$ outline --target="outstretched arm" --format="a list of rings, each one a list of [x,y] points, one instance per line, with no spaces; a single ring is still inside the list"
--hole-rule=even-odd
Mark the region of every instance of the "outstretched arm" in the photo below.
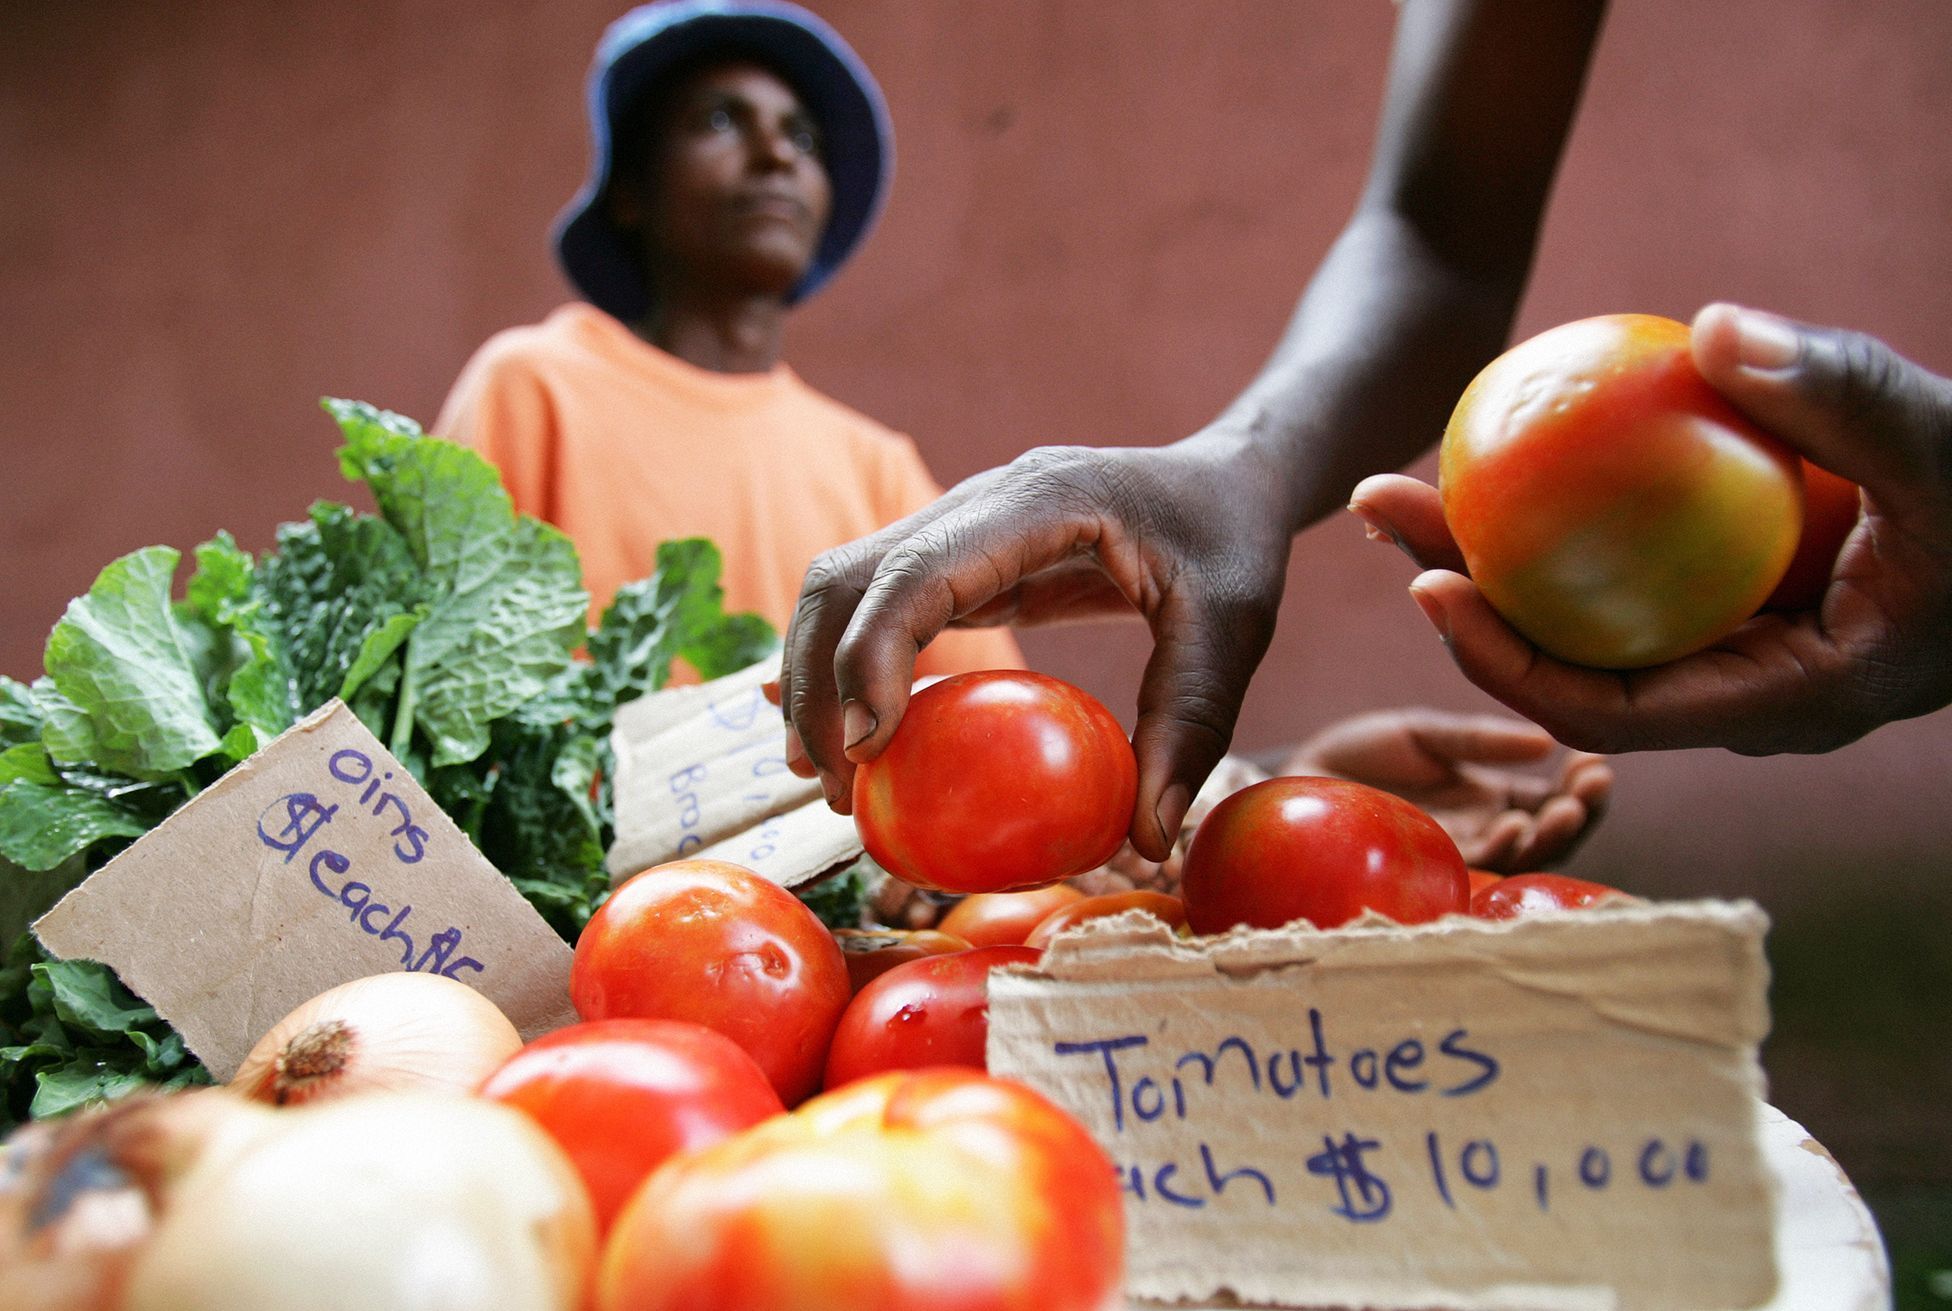
[[[1343,502],[1359,476],[1399,466],[1433,442],[1462,386],[1502,345],[1526,277],[1542,211],[1604,9],[1600,0],[1405,0],[1370,178],[1353,218],[1316,273],[1273,357],[1243,395],[1207,428],[1166,448],[1042,448],[953,488],[936,505],[815,561],[787,635],[782,685],[797,769],[820,775],[830,803],[847,810],[854,763],[877,756],[904,713],[916,652],[944,627],[1138,613],[1149,623],[1155,647],[1141,684],[1134,744],[1141,773],[1131,841],[1148,858],[1163,858],[1193,795],[1228,745],[1245,688],[1271,637],[1292,534]]]

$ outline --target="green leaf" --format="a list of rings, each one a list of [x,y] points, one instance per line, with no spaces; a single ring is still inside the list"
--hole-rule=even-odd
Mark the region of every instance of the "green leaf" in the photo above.
[[[142,836],[152,826],[148,818],[99,793],[59,782],[51,785],[20,778],[0,787],[0,856],[30,871],[50,870],[107,838]]]
[[[58,1116],[90,1105],[114,1100],[150,1085],[140,1073],[118,1069],[105,1061],[90,1060],[84,1057],[70,1063],[42,1070],[36,1077],[37,1090],[29,1113],[36,1118]]]
[[[134,1028],[157,1021],[157,1013],[126,990],[104,964],[82,960],[52,960],[32,966],[33,974],[45,980],[50,987],[55,1015],[66,1025],[79,1027],[102,1038],[119,1038]]]
[[[197,567],[186,585],[185,598],[193,612],[212,626],[222,626],[230,623],[228,611],[249,601],[253,571],[251,556],[238,547],[228,531],[220,531],[215,538],[197,547],[194,553]]]
[[[0,753],[0,789],[17,780],[23,780],[46,786],[59,786],[61,781],[44,747],[37,741],[8,748]]]
[[[389,524],[336,503],[320,502],[312,507],[308,521],[281,526],[276,549],[256,569],[253,592],[260,608],[253,620],[265,631],[281,635],[284,662],[293,680],[293,715],[309,714],[334,696],[354,695],[385,664],[415,623],[428,590],[406,544]]]
[[[219,748],[219,736],[198,672],[170,607],[169,587],[179,553],[168,547],[151,547],[128,554],[105,568],[87,594],[73,601],[47,641],[44,663],[60,699],[44,726],[43,739],[55,761],[91,764],[140,779],[172,775]],[[49,701],[36,698],[45,714]]]
[[[723,562],[717,549],[708,539],[692,538],[661,543],[651,577],[622,586],[588,642],[592,702],[601,708],[600,721],[606,727],[616,705],[664,686],[674,658],[682,655],[702,677],[713,678],[749,666],[777,647],[776,633],[762,617],[749,614],[725,615],[719,579]]]
[[[28,743],[40,743],[43,717],[36,701],[35,693],[30,687],[6,676],[0,676],[0,748],[9,748]]]
[[[5,859],[0,859],[0,942],[14,943],[30,924],[85,878],[88,872],[84,861],[76,857],[44,871],[31,871]],[[7,978],[0,972],[0,992],[4,991]],[[24,970],[14,986],[25,985]]]
[[[385,665],[427,615],[427,606],[421,605],[412,610],[395,614],[367,633],[352,664],[347,670],[337,693],[340,698],[350,703],[363,686]]]
[[[343,428],[342,469],[368,484],[384,518],[403,538],[429,585],[427,614],[407,639],[402,711],[433,745],[433,766],[473,760],[489,746],[491,723],[541,695],[569,666],[571,654],[582,638],[587,601],[574,548],[561,531],[515,512],[495,470],[472,450],[420,435],[410,420],[360,404],[329,400],[324,404]],[[391,745],[402,751],[405,739],[394,731]]]
[[[870,890],[870,880],[862,863],[858,862],[841,872],[810,885],[795,890],[799,899],[829,928],[856,928],[861,926]]]

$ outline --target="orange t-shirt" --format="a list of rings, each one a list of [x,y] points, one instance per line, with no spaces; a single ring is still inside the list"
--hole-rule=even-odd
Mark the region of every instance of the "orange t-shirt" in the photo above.
[[[816,392],[783,364],[764,374],[722,374],[698,368],[641,340],[619,321],[586,303],[557,308],[540,324],[507,330],[491,338],[466,365],[444,406],[433,431],[472,446],[498,467],[516,507],[561,528],[578,548],[595,618],[620,585],[650,573],[660,541],[691,536],[709,537],[722,551],[727,611],[757,611],[783,632],[815,555],[869,533],[930,503],[941,494],[909,439]],[[1017,644],[1004,628],[946,631],[920,656],[918,675],[1023,665]]]

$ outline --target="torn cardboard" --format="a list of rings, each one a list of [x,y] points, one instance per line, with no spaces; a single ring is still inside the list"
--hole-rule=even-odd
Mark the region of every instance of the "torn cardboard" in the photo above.
[[[764,696],[763,685],[779,675],[776,657],[708,683],[663,690],[619,707],[612,732],[616,837],[605,862],[614,882],[666,861],[690,857],[719,859],[741,864],[786,887],[796,887],[861,855],[862,847],[852,820],[828,809],[817,781],[798,778],[785,765],[785,727],[778,708]]]
[[[1700,903],[1602,908],[1498,924],[1457,919],[1411,928],[1373,924],[1335,930],[1244,931],[1189,943],[1137,915],[1096,922],[1054,942],[1039,968],[1000,969],[990,977],[990,1070],[1035,1084],[1080,1117],[1112,1156],[1128,1203],[1128,1293],[1149,1300],[1305,1307],[1452,1308],[1462,1311],[1697,1311],[1757,1307],[1776,1287],[1770,1182],[1758,1149],[1759,1043],[1768,1029],[1762,913],[1751,904]]]
[[[526,1040],[576,1020],[568,989],[572,951],[342,702],[335,700],[269,743],[95,873],[34,924],[36,936],[56,956],[104,961],[181,1033],[186,1043],[219,1079],[228,1079],[258,1038],[299,1003],[350,979],[404,969],[445,975],[475,987],[498,1004]]]

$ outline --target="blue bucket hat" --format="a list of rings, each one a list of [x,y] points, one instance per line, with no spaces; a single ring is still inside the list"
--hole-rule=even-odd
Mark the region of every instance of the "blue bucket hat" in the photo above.
[[[854,51],[821,19],[786,0],[667,0],[634,8],[611,24],[598,44],[586,91],[594,144],[591,174],[557,221],[553,241],[565,274],[589,302],[622,321],[636,320],[649,309],[642,264],[627,235],[612,225],[603,199],[613,176],[617,133],[630,106],[676,66],[720,49],[761,58],[787,79],[821,130],[832,196],[831,213],[808,270],[788,296],[789,303],[803,299],[831,277],[869,230],[883,203],[894,165],[892,131],[880,88]]]

